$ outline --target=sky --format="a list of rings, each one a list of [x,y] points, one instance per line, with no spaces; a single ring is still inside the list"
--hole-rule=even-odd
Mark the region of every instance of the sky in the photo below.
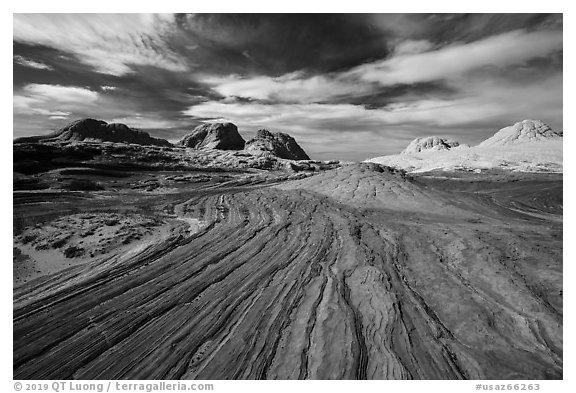
[[[79,118],[90,117],[146,130],[154,136],[176,141],[203,122],[231,121],[247,141],[261,128],[291,134],[313,159],[336,159],[360,161],[371,157],[399,153],[413,138],[436,135],[450,137],[462,143],[477,144],[504,127],[525,119],[539,119],[557,130],[563,130],[562,116],[563,20],[560,14],[113,14],[13,14],[13,137],[47,134]]]

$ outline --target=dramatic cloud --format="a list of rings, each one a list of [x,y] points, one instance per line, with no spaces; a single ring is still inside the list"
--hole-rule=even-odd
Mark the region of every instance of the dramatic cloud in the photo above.
[[[25,67],[42,70],[54,71],[54,68],[48,65],[41,62],[36,61],[25,58],[23,56],[17,55],[13,57],[14,62],[21,65]]]
[[[300,73],[293,73],[274,78],[263,76],[248,78],[242,78],[235,75],[223,77],[210,77],[203,80],[225,97],[241,97],[259,100],[269,100],[283,102],[310,103],[334,99],[340,96],[347,96],[376,91],[374,83],[384,86],[419,83],[447,79],[455,79],[468,72],[490,66],[501,68],[516,64],[521,64],[533,58],[541,57],[562,48],[562,33],[549,31],[529,33],[522,31],[516,31],[467,44],[456,44],[432,51],[432,43],[423,40],[417,41],[409,40],[398,43],[392,58],[362,65],[345,72],[307,77]]]
[[[14,14],[13,63],[14,137],[47,132],[78,118],[91,117],[128,124],[169,140],[177,139],[201,122],[223,119],[236,123],[247,138],[260,127],[292,133],[314,158],[359,160],[372,156],[400,152],[410,140],[418,136],[445,135],[473,145],[504,126],[526,118],[540,119],[561,131],[562,117],[563,20],[561,14],[353,14],[320,15],[209,14],[187,15],[101,14]]]
[[[356,77],[361,80],[371,82],[376,82],[382,85],[392,85],[400,83],[415,83],[455,77],[475,69],[491,66],[498,67],[504,67],[525,62],[531,58],[545,56],[554,51],[562,48],[562,32],[554,31],[527,32],[520,30],[507,33],[466,44],[453,44],[438,50],[421,53],[400,55],[389,59],[363,65],[353,69],[346,75]]]
[[[131,72],[131,65],[147,65],[174,71],[187,71],[187,65],[164,44],[162,37],[171,31],[174,19],[171,15],[126,14],[14,14],[14,41],[50,47],[75,55],[82,62],[93,67],[100,72],[118,76]]]

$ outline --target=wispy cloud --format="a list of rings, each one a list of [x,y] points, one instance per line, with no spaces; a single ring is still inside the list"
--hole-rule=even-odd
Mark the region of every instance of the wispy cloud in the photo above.
[[[23,66],[30,68],[43,70],[54,71],[54,68],[44,63],[25,58],[24,57],[19,55],[15,55],[13,58],[14,62]]]
[[[359,66],[346,73],[346,77],[355,77],[362,81],[375,82],[384,85],[392,85],[402,83],[413,83],[453,78],[482,67],[504,67],[525,62],[530,59],[545,56],[556,50],[562,49],[562,31],[543,31],[527,32],[523,30],[518,30],[475,41],[470,43],[452,44],[440,49],[416,54],[403,54],[387,59]]]
[[[246,78],[235,75],[221,77],[215,76],[205,78],[201,80],[210,86],[217,92],[226,97],[241,97],[259,100],[268,100],[277,102],[310,103],[331,99],[341,96],[346,96],[365,93],[371,88],[365,84],[351,83],[351,81],[341,80],[335,77],[320,75],[308,77],[303,77],[302,73],[290,73],[277,78],[265,76]]]
[[[14,41],[47,46],[72,54],[80,61],[95,68],[99,72],[118,76],[132,72],[131,65],[152,66],[179,72],[188,70],[185,62],[165,45],[162,37],[173,29],[174,15],[146,14],[14,14]]]
[[[41,84],[29,84],[13,96],[13,105],[14,113],[23,114],[28,114],[33,113],[55,119],[67,118],[73,111],[89,106],[98,100],[99,96],[97,92],[82,87]]]
[[[394,54],[398,56],[399,55],[409,55],[427,52],[433,49],[435,45],[431,42],[427,40],[403,40],[395,44],[394,50]]]
[[[152,116],[134,115],[133,116],[121,117],[114,118],[109,120],[109,122],[126,124],[130,126],[135,128],[146,129],[161,129],[172,128],[176,127],[181,126],[180,122],[175,121]]]
[[[365,95],[376,90],[376,86],[392,86],[402,84],[411,84],[443,80],[456,80],[470,72],[487,67],[502,68],[523,63],[531,59],[545,56],[552,52],[562,48],[562,33],[553,31],[527,32],[520,30],[469,43],[454,44],[435,50],[430,42],[422,40],[408,40],[397,43],[396,50],[391,58],[361,65],[344,72],[321,75],[307,76],[301,72],[296,72],[277,77],[260,76],[244,78],[235,75],[222,77],[218,76],[206,77],[202,80],[224,97],[237,97],[286,103],[312,103],[335,99],[341,96]]]
[[[502,81],[470,81],[465,90],[455,97],[448,99],[426,99],[394,103],[378,109],[367,109],[362,105],[340,104],[285,104],[265,104],[234,102],[206,102],[189,108],[183,114],[194,117],[221,118],[254,127],[269,125],[305,132],[316,130],[329,129],[335,132],[361,130],[376,133],[386,133],[385,126],[411,124],[421,128],[424,133],[430,128],[463,126],[467,124],[492,122],[496,118],[506,118],[517,119],[529,117],[537,111],[538,116],[551,118],[561,115],[562,93],[562,77],[553,77],[530,85],[520,85],[507,84]]]
[[[87,103],[95,101],[98,97],[98,93],[86,88],[74,86],[67,86],[43,84],[29,84],[23,88],[24,93],[30,97],[43,101],[54,101],[60,103],[74,103],[79,101]]]

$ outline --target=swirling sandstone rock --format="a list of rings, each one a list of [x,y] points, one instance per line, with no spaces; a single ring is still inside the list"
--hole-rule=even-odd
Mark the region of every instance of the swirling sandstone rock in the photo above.
[[[562,378],[562,239],[555,236],[562,218],[530,204],[534,182],[516,183],[509,190],[501,183],[483,184],[480,197],[468,192],[447,191],[466,182],[454,182],[452,187],[427,185],[400,172],[373,164],[348,166],[274,188],[239,183],[181,192],[174,210],[207,223],[198,233],[155,240],[145,248],[98,264],[75,266],[14,289],[14,379],[508,379],[533,379]],[[529,205],[506,202],[512,192],[518,193]],[[146,203],[147,210],[156,203],[165,210],[167,198]]]

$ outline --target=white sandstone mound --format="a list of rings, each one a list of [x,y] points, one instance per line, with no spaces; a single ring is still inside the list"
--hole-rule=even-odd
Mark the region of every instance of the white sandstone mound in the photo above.
[[[539,120],[525,120],[499,130],[495,135],[476,146],[468,147],[455,141],[449,141],[436,137],[420,138],[412,141],[406,149],[400,154],[373,158],[366,161],[403,169],[410,172],[425,172],[437,170],[451,171],[456,170],[474,171],[488,169],[498,169],[528,172],[563,172],[563,133],[554,131],[548,126]]]
[[[535,142],[555,140],[562,140],[562,134],[554,131],[546,124],[538,120],[524,120],[513,125],[500,129],[495,135],[479,144],[478,147],[500,146],[531,142]]]
[[[460,145],[460,143],[454,140],[448,138],[444,138],[436,136],[429,137],[415,138],[400,154],[408,154],[419,153],[423,151],[430,151],[449,150],[456,147],[470,147],[466,145]]]

